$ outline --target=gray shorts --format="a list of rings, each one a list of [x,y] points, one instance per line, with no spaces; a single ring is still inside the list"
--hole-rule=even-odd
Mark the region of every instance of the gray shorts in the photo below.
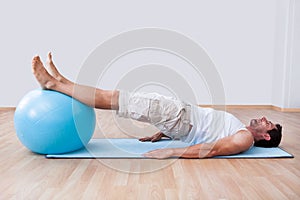
[[[185,138],[188,134],[190,129],[190,105],[171,97],[162,96],[156,93],[131,93],[123,91],[120,91],[119,96],[119,109],[116,114],[121,117],[129,118],[140,121],[150,123],[158,128],[161,132],[170,137],[174,139],[181,139]]]

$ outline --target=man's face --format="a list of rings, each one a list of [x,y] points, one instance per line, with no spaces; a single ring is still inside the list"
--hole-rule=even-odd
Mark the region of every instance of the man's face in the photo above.
[[[274,124],[270,121],[268,121],[266,117],[261,117],[263,118],[256,119],[252,119],[250,122],[250,127],[258,132],[265,133],[268,131],[273,129],[276,128],[275,124]]]

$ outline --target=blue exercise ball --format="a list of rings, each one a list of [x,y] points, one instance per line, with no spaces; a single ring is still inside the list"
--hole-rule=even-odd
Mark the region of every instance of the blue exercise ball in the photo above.
[[[59,154],[74,151],[82,148],[88,143],[92,136],[95,129],[96,118],[94,109],[72,98],[71,97],[55,91],[38,89],[29,92],[22,98],[15,111],[14,118],[14,123],[17,135],[22,144],[32,151],[39,154]]]

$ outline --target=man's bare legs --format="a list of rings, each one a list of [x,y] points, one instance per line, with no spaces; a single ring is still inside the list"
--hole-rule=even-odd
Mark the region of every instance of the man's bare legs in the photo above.
[[[88,86],[80,85],[74,83],[62,76],[58,71],[53,62],[51,53],[48,54],[47,66],[49,67],[50,73],[46,70],[39,56],[35,56],[32,60],[32,70],[34,75],[41,86],[44,89],[54,90],[63,93],[72,97],[80,101],[85,104],[89,105],[89,106],[101,109],[108,109],[119,110],[118,100],[119,96],[119,91],[111,91],[103,90],[96,88]]]

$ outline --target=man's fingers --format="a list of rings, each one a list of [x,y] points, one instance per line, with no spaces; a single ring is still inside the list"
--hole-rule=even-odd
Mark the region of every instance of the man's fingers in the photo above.
[[[147,141],[146,138],[141,138],[138,140],[142,142]]]
[[[153,139],[150,137],[143,137],[145,138],[140,138],[139,141],[143,142],[147,141],[151,141]]]
[[[144,142],[147,141],[156,142],[160,140],[161,138],[162,137],[157,137],[151,136],[153,137],[147,137],[141,138],[138,140]]]
[[[152,150],[152,151],[147,152],[142,155],[149,158],[152,158],[156,156],[155,152],[156,154],[156,150]]]
[[[154,137],[153,137],[151,141],[152,142],[156,142],[160,140],[162,138],[160,137],[162,136],[158,135]]]
[[[150,151],[146,153],[143,154],[144,157],[150,158],[163,159],[167,158],[171,156],[171,152],[167,149],[155,149],[157,150]]]
[[[147,141],[156,142],[160,140],[161,140],[161,139],[164,135],[160,132],[159,132],[154,135],[150,137],[148,137],[140,138],[139,141],[143,142]]]

